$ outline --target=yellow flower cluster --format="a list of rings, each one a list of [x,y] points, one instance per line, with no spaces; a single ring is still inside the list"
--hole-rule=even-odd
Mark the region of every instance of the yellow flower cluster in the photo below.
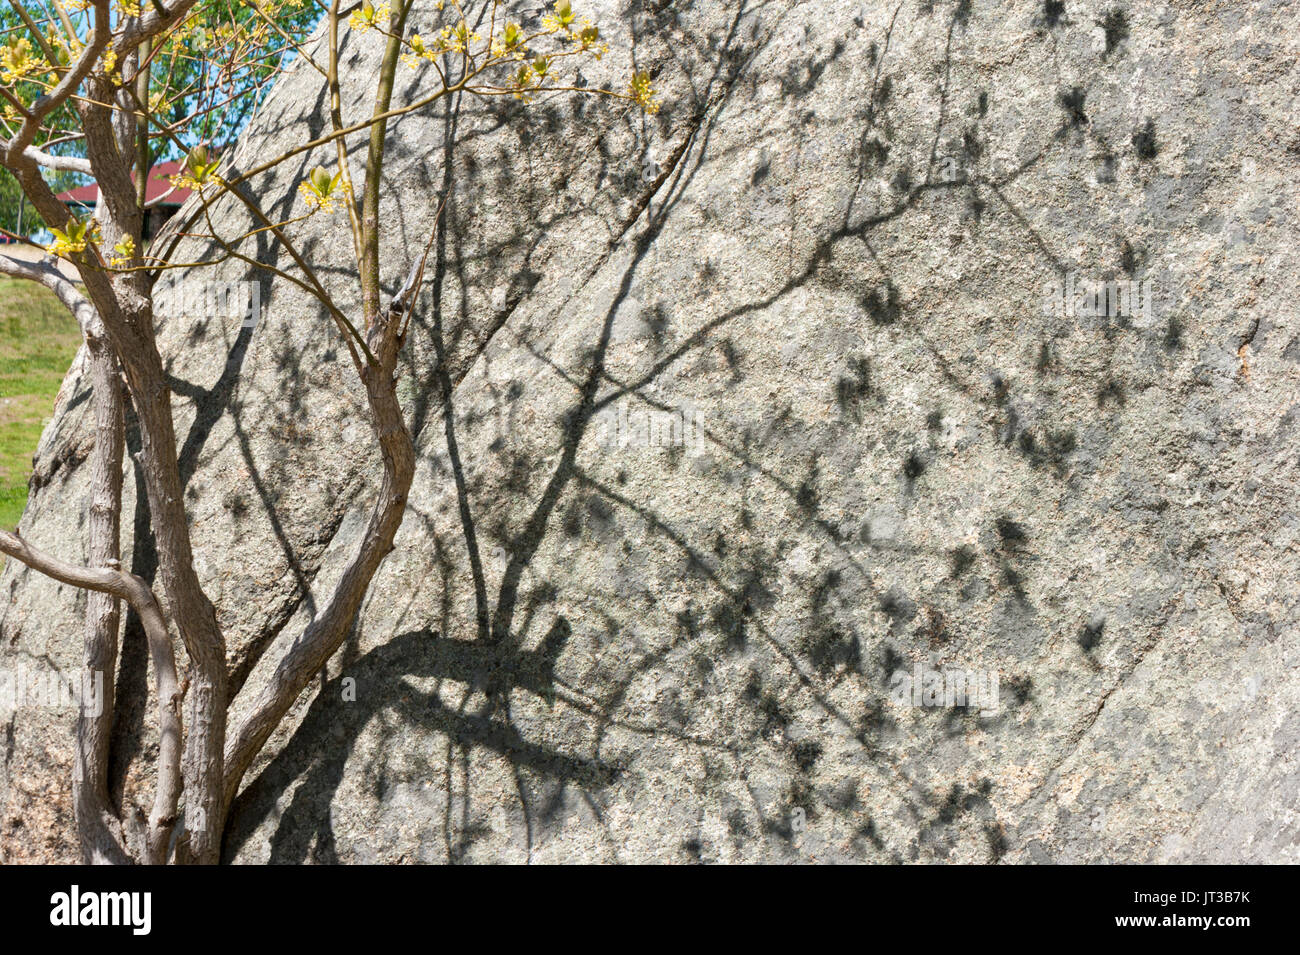
[[[525,103],[531,103],[533,98],[530,92],[531,84],[531,69],[526,65],[519,68],[512,86],[514,99],[515,98]]]
[[[103,72],[112,82],[120,84],[122,82],[122,78],[118,69],[118,61],[116,52],[110,48],[105,50],[101,59],[101,65]]]
[[[550,62],[545,55],[537,55],[531,64],[520,67],[515,77],[514,86],[514,97],[526,103],[532,101],[531,91],[542,84],[550,73]]]
[[[221,161],[212,158],[205,146],[199,145],[190,150],[186,158],[185,165],[181,173],[169,177],[170,183],[176,187],[200,192],[208,185],[221,183],[220,177],[215,174]]]
[[[113,250],[116,254],[110,258],[110,266],[117,267],[128,265],[135,255],[135,244],[133,238],[129,235],[124,235],[114,247]]]
[[[41,72],[48,68],[32,56],[33,50],[31,43],[26,37],[11,36],[9,40],[0,50],[0,79],[7,83],[14,83],[35,72]]]
[[[389,3],[383,2],[376,6],[366,0],[361,7],[353,12],[349,18],[349,27],[360,32],[364,32],[372,28],[377,28],[380,21],[388,21],[391,13]]]
[[[449,32],[445,27],[442,32],[442,37],[448,44],[450,49],[456,52],[464,52],[473,44],[482,43],[482,38],[478,33],[471,30],[463,20],[459,25]]]
[[[554,13],[543,17],[543,30],[547,33],[554,33],[562,30],[567,31],[572,30],[572,24],[575,18],[571,6],[570,0],[557,0],[554,4]]]
[[[427,43],[420,34],[416,33],[407,41],[408,51],[401,55],[401,61],[414,70],[421,60],[432,61],[445,52],[464,53],[469,51],[472,45],[482,43],[482,37],[471,29],[462,21],[457,27],[443,27],[435,38]]]
[[[167,181],[174,187],[199,192],[216,182],[216,176],[206,180],[200,180],[187,171],[182,173],[170,176]]]
[[[434,48],[427,47],[419,33],[414,33],[408,41],[409,51],[401,54],[401,61],[409,67],[413,69],[417,66],[421,59],[432,61],[438,55],[441,38],[434,41]]]
[[[317,166],[298,188],[299,195],[312,213],[319,211],[330,213],[334,211],[336,204],[350,199],[350,193],[345,183],[341,186],[342,170],[332,178],[323,167]]]
[[[65,230],[50,228],[55,238],[45,249],[49,252],[64,258],[84,251],[89,243],[97,243],[100,239],[100,227],[98,221],[93,218],[84,223],[71,217]]]
[[[630,82],[628,92],[629,97],[647,113],[652,114],[657,113],[660,107],[660,103],[652,86],[649,74],[645,72],[636,72]]]
[[[490,53],[493,59],[511,58],[517,60],[523,59],[525,55],[522,45],[524,34],[519,24],[510,21],[499,36],[494,37]]]
[[[608,52],[608,44],[600,41],[599,29],[589,20],[584,17],[579,30],[571,31],[568,35],[570,41],[578,44],[580,50],[593,52],[596,59],[600,60],[604,54]]]
[[[57,30],[51,29],[47,35],[47,41],[50,47],[54,50],[58,66],[68,66],[74,58],[80,54],[85,47],[77,36],[67,37]]]
[[[543,19],[543,29],[547,34],[562,33],[565,39],[578,45],[581,51],[593,51],[598,60],[608,51],[608,45],[599,41],[599,30],[591,20],[585,17],[578,20],[572,10],[570,0],[557,0],[554,4],[554,13],[546,15]]]

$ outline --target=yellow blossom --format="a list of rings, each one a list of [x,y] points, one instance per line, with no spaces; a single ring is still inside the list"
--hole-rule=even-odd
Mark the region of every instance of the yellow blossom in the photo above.
[[[99,241],[99,223],[93,218],[84,223],[74,217],[69,219],[66,229],[50,228],[56,239],[46,247],[48,252],[63,257],[68,257],[73,254],[83,252],[89,243]]]
[[[184,171],[168,179],[175,187],[200,191],[208,185],[221,182],[220,177],[215,175],[215,171],[220,164],[220,160],[213,160],[205,146],[200,145],[195,147],[187,154]]]
[[[592,52],[598,61],[608,50],[608,45],[600,41],[599,29],[589,21],[584,19],[582,23],[582,27],[577,33],[572,35],[572,39],[579,44],[581,50]]]
[[[346,185],[341,186],[342,170],[332,178],[323,167],[317,166],[303,183],[299,185],[298,191],[304,202],[313,213],[318,210],[329,213],[334,210],[336,202],[347,199],[350,195]]]
[[[643,71],[635,73],[629,85],[628,96],[648,114],[653,114],[658,112],[660,104],[651,83],[650,75]]]
[[[110,265],[116,267],[127,265],[135,255],[135,244],[133,239],[129,234],[123,236],[113,248],[113,250],[116,254],[110,260]]]
[[[101,61],[103,72],[110,80],[121,83],[121,77],[117,69],[117,54],[112,48],[105,50]]]
[[[556,0],[554,7],[554,14],[548,14],[543,19],[543,27],[546,32],[553,33],[563,30],[570,31],[574,18],[570,0]]]
[[[389,20],[390,15],[390,4],[382,1],[377,7],[367,0],[359,9],[353,12],[349,18],[349,26],[361,33],[378,26],[379,21]]]
[[[481,43],[482,39],[479,34],[469,29],[466,23],[463,20],[455,29],[452,34],[453,44],[453,49],[459,52],[463,51],[469,48],[472,44]]]
[[[9,40],[0,50],[0,79],[7,83],[12,83],[39,69],[39,65],[32,55],[32,45],[26,37],[11,35]]]
[[[420,59],[434,60],[436,52],[428,47],[419,33],[414,33],[407,42],[410,51],[402,54],[401,59],[406,65],[413,69],[418,65]],[[435,46],[441,49],[445,46],[441,37],[435,42]]]
[[[515,98],[527,103],[532,101],[530,90],[534,73],[529,65],[522,65],[516,73],[513,86]]]

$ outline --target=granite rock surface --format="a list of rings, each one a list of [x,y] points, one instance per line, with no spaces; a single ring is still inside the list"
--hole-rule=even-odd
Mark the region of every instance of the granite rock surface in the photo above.
[[[385,180],[385,281],[395,290],[449,197],[400,386],[420,458],[408,516],[345,647],[302,698],[249,777],[233,813],[226,855],[233,862],[1300,862],[1300,512],[1300,265],[1300,37],[1294,0],[815,2],[587,0],[612,49],[586,81],[622,86],[633,63],[653,74],[664,105],[654,117],[596,98],[458,100],[397,122]],[[218,609],[244,704],[324,600],[364,529],[378,464],[360,390],[328,317],[293,286],[226,265],[193,280],[256,281],[264,311],[255,325],[181,306],[160,319],[201,577]],[[69,712],[22,708],[1,713],[0,854],[5,862],[74,860]],[[83,554],[92,428],[87,370],[78,358],[40,445],[23,534],[68,559]],[[84,597],[11,563],[0,578],[0,669],[77,668]],[[325,129],[327,99],[318,75],[299,64],[275,88],[234,156],[243,167]],[[151,786],[152,706],[143,636],[129,623],[122,641],[119,787],[128,797]],[[342,302],[352,304],[343,218],[314,217],[302,235]],[[346,36],[345,110],[367,109],[380,48],[376,36]],[[123,545],[137,573],[153,574],[146,510],[129,463]],[[264,202],[283,215],[323,150],[258,181]],[[404,71],[398,102],[435,77]],[[215,221],[232,235],[249,224],[230,206]],[[258,260],[284,265],[283,251],[261,243]],[[416,29],[435,25],[433,3],[421,4]]]

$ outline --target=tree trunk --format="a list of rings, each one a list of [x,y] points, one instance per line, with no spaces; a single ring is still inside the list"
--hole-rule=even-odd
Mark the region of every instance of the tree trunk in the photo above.
[[[102,674],[101,712],[89,715],[83,706],[78,718],[74,773],[74,809],[84,860],[88,863],[120,863],[125,861],[121,825],[111,808],[108,787],[109,746],[114,712],[116,666],[121,615],[118,597],[91,590],[87,595],[82,667],[91,679]],[[88,565],[92,567],[117,567],[120,556],[120,517],[124,439],[123,428],[123,399],[118,364],[96,317],[86,335],[95,417],[95,433],[89,525]]]

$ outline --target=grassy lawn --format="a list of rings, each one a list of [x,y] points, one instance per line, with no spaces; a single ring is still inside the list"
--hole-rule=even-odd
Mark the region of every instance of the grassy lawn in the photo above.
[[[0,527],[12,530],[20,519],[26,500],[32,457],[44,425],[53,411],[54,399],[80,343],[80,334],[74,319],[49,290],[29,282],[0,278]]]

